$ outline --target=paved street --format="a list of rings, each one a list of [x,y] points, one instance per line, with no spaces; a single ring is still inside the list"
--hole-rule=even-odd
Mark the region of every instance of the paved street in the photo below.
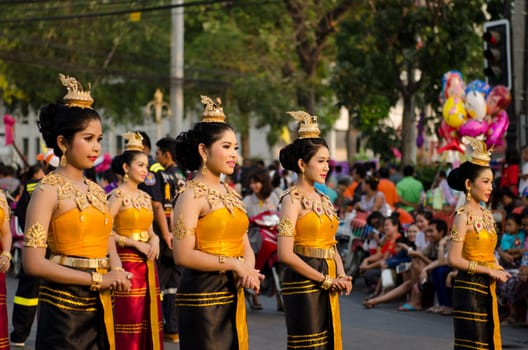
[[[400,312],[396,311],[397,304],[382,305],[370,310],[364,309],[361,303],[364,295],[359,281],[355,291],[349,296],[341,298],[341,309],[343,342],[345,350],[376,350],[380,349],[401,350],[444,350],[452,348],[452,322],[449,317],[429,314],[425,312]],[[263,350],[285,349],[286,339],[285,323],[283,314],[275,311],[275,298],[260,297],[265,309],[261,311],[254,311],[248,308],[248,324],[250,335],[250,349]],[[502,327],[503,349],[528,349],[528,328]],[[16,280],[8,276],[8,310],[12,309],[12,296],[16,287]],[[178,345],[165,343],[165,350],[175,350],[179,349]],[[31,338],[27,343],[26,349],[32,349],[34,345],[34,331]]]

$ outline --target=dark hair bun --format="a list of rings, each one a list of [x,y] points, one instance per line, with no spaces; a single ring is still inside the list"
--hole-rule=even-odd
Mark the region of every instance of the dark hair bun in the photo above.
[[[300,172],[297,161],[295,158],[293,150],[293,144],[289,144],[284,147],[280,150],[279,156],[279,160],[283,168],[287,170],[293,171],[297,173]]]
[[[123,164],[123,156],[121,155],[117,155],[112,159],[111,166],[111,170],[116,174],[124,175]]]
[[[201,158],[196,156],[198,144],[196,139],[195,139],[193,130],[187,130],[189,131],[182,132],[176,137],[175,142],[176,156],[176,160],[181,167],[187,170],[193,171],[198,170],[201,164]]]
[[[41,107],[39,115],[38,126],[41,133],[45,142],[47,147],[54,148],[56,144],[56,140],[54,138],[54,133],[51,131],[54,130],[54,119],[57,112],[57,108],[56,104],[49,104]]]
[[[466,161],[457,168],[452,170],[447,177],[447,181],[450,187],[455,190],[466,192],[466,180],[469,180],[470,182],[474,182],[481,172],[487,169],[491,169],[488,167],[479,165]]]
[[[465,192],[465,186],[464,181],[465,180],[461,179],[460,172],[460,168],[456,168],[456,169],[451,170],[447,178],[448,185],[453,189],[459,191]]]

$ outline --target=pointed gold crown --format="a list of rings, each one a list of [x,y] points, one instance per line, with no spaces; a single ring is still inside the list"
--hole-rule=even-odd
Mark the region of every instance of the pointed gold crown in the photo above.
[[[90,93],[90,83],[88,87],[88,90],[84,91],[81,84],[77,80],[76,78],[63,75],[64,74],[59,73],[59,78],[62,84],[66,87],[68,92],[63,98],[66,106],[70,107],[91,108],[94,101]]]
[[[484,142],[478,139],[471,137],[466,137],[465,140],[469,148],[468,153],[470,157],[469,162],[480,166],[489,167],[491,159],[491,149],[487,151],[487,147]]]
[[[319,138],[320,132],[317,122],[317,117],[309,114],[303,111],[289,111],[288,114],[292,116],[295,120],[299,122],[299,129],[298,131],[299,139],[312,138]]]
[[[123,136],[126,141],[125,147],[125,151],[143,151],[144,147],[142,142],[143,138],[141,134],[137,132],[128,132],[124,134],[123,135]]]
[[[204,106],[204,110],[202,116],[202,122],[210,122],[225,123],[225,116],[223,110],[221,106],[221,102],[220,98],[216,98],[216,102],[207,96],[201,95],[201,102]]]

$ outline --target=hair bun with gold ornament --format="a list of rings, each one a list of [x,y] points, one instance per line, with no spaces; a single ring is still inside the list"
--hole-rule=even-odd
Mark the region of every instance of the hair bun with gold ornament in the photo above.
[[[137,132],[128,132],[122,135],[126,141],[125,146],[125,151],[143,151],[144,147],[142,142],[143,138],[141,134]]]
[[[319,138],[320,133],[321,133],[317,123],[317,117],[309,114],[303,111],[290,111],[286,112],[293,117],[293,118],[299,122],[299,127],[298,134],[300,139],[311,138]]]
[[[225,123],[225,115],[221,106],[221,102],[220,98],[216,98],[216,101],[214,101],[208,96],[201,95],[201,102],[204,106],[204,110],[202,116],[202,122],[208,122]]]
[[[69,107],[90,108],[90,110],[94,101],[91,95],[90,90],[90,83],[87,91],[83,90],[82,85],[78,82],[76,78],[63,75],[62,73],[59,73],[59,78],[61,82],[67,89],[67,94],[63,98],[65,105]]]
[[[463,142],[467,145],[467,151],[469,158],[468,160],[469,162],[480,166],[489,167],[491,159],[491,149],[488,151],[485,142],[475,138],[467,136],[463,138]]]

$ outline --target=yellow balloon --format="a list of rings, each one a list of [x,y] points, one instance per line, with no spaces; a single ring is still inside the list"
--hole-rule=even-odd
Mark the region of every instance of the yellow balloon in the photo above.
[[[463,100],[456,96],[450,96],[444,104],[442,113],[444,119],[448,125],[456,129],[463,125],[467,119],[467,115]]]

